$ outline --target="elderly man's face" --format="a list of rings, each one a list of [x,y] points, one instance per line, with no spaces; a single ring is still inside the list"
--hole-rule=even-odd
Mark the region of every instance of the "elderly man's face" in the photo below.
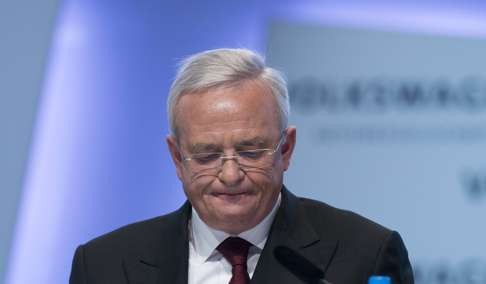
[[[282,186],[283,172],[288,168],[295,142],[296,129],[290,126],[282,134],[277,103],[268,89],[258,82],[247,82],[231,88],[218,88],[200,93],[183,95],[180,99],[175,112],[178,137],[168,136],[169,148],[176,166],[178,175],[183,184],[184,190],[189,200],[202,219],[211,227],[232,234],[236,234],[254,227],[267,215],[274,205]],[[220,170],[202,171],[189,164],[192,162],[183,159],[200,153],[221,152],[229,156],[235,156],[237,151],[251,150],[263,148],[275,148],[283,136],[283,142],[273,155],[268,155],[263,166],[255,167],[240,167],[236,158],[223,159]]]

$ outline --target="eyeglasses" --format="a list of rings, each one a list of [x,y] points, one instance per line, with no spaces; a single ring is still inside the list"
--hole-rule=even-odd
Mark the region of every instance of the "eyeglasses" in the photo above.
[[[278,150],[285,141],[284,131],[279,141],[274,148],[253,149],[237,151],[236,150],[234,155],[226,155],[222,152],[198,153],[183,157],[184,162],[190,171],[196,174],[199,173],[218,174],[226,160],[234,160],[237,162],[241,169],[262,168],[270,166],[272,162],[272,157]]]

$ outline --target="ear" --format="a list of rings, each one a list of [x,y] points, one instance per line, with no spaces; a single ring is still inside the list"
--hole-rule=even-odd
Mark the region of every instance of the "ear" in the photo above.
[[[285,172],[288,169],[293,152],[294,149],[296,144],[296,127],[294,126],[289,126],[286,130],[284,135],[286,135],[285,142],[281,147],[281,153],[283,161],[284,169]]]
[[[177,176],[178,176],[180,180],[182,180],[183,166],[182,156],[181,155],[178,146],[177,139],[176,137],[172,135],[168,135],[166,139],[169,151],[170,151],[172,159],[176,168]]]

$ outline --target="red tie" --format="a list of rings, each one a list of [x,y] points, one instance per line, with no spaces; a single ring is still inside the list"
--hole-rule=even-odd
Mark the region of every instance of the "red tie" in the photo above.
[[[232,277],[229,284],[247,284],[251,281],[247,270],[247,261],[248,253],[249,249],[252,244],[241,238],[237,237],[227,237],[216,249],[229,261],[232,266]]]

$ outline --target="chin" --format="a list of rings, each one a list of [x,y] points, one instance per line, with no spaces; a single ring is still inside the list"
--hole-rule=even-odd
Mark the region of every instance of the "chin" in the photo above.
[[[220,210],[217,213],[218,219],[221,220],[221,224],[228,224],[234,226],[240,223],[242,227],[254,223],[253,221],[257,218],[256,212],[254,209],[242,208],[232,208],[227,210]]]
[[[251,220],[245,219],[241,219],[233,220],[232,222],[228,223],[224,223],[220,226],[219,230],[223,231],[229,234],[236,235],[237,235],[245,231],[249,230],[258,224],[258,223],[251,222]]]
[[[248,218],[248,216],[253,215],[256,213],[256,209],[252,206],[245,206],[237,204],[228,204],[230,205],[223,206],[219,206],[218,209],[217,215],[221,216],[222,218],[220,219],[234,218],[238,218],[235,220],[239,220],[243,218]]]

